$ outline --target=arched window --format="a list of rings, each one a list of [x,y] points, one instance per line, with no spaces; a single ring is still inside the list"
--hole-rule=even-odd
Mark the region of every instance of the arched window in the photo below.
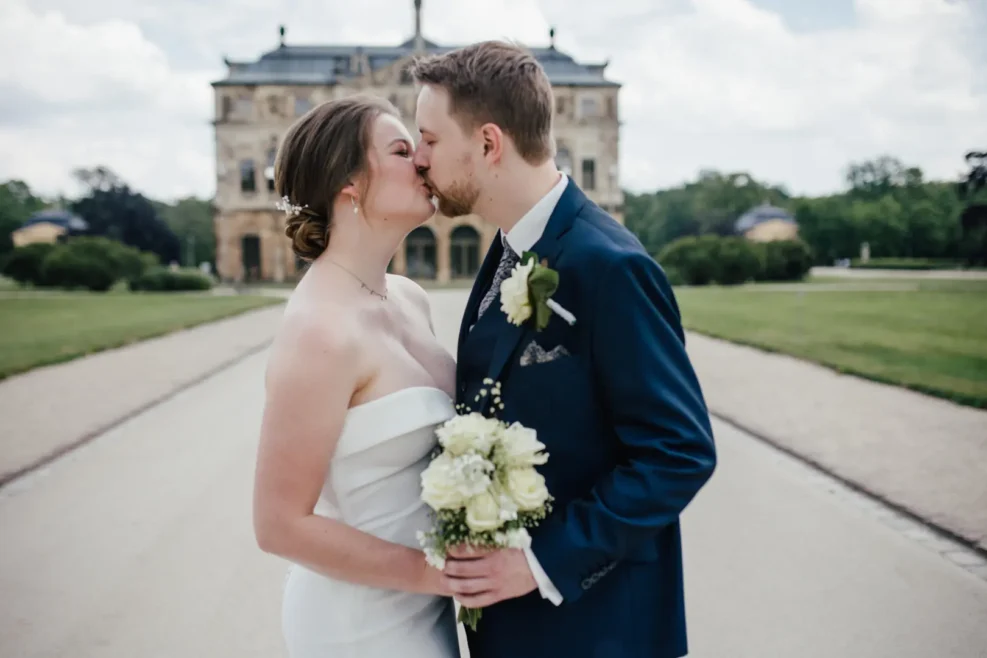
[[[452,278],[474,278],[479,268],[479,259],[480,237],[478,232],[472,226],[462,225],[455,228],[451,234],[451,252],[450,257]]]
[[[437,271],[436,260],[436,241],[433,233],[428,227],[420,226],[410,233],[406,239],[406,251],[407,277],[415,279],[435,279]]]

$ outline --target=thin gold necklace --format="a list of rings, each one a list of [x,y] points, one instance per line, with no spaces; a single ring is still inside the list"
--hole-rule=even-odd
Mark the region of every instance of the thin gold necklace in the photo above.
[[[383,301],[387,301],[387,295],[378,292],[366,284],[360,277],[344,266],[332,259],[327,259],[331,263],[344,270],[359,282],[363,288],[367,290],[370,294],[379,298]]]

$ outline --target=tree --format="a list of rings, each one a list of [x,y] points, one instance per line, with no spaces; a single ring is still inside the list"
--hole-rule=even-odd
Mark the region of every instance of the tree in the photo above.
[[[700,173],[697,180],[675,188],[639,195],[625,193],[625,223],[639,238],[650,254],[657,254],[667,245],[683,237],[710,234],[724,236],[733,235],[736,220],[746,211],[759,204],[766,202],[778,205],[787,205],[789,196],[783,188],[762,184],[744,172],[725,174],[710,169]]]
[[[106,236],[144,251],[155,253],[164,264],[180,260],[180,247],[178,239],[174,233],[160,218],[153,204],[139,193],[134,192],[114,174],[104,168],[98,167],[86,174],[76,174],[82,180],[86,180],[90,186],[88,195],[72,204],[72,210],[88,222],[90,235]]]
[[[910,184],[920,184],[922,176],[921,170],[914,168],[907,168],[901,161],[896,158],[885,155],[875,159],[851,164],[847,167],[846,180],[850,187],[851,196],[864,199],[875,200],[889,193],[896,187],[903,187]]]
[[[801,199],[796,205],[795,214],[800,236],[811,246],[816,262],[820,264],[831,264],[838,260],[858,256],[861,239],[861,228],[852,215],[850,205],[842,194],[826,197]]]
[[[905,223],[902,206],[890,195],[886,195],[875,201],[854,201],[851,207],[851,217],[856,226],[861,241],[869,243],[872,257],[893,257],[902,256],[907,236],[907,227]]]
[[[970,266],[987,265],[987,151],[969,151],[965,159],[971,168],[966,180],[960,184],[960,194],[966,205],[961,216],[962,254]]]
[[[78,168],[73,171],[73,175],[81,184],[92,192],[97,190],[104,191],[108,191],[116,187],[121,187],[123,183],[119,177],[113,172],[107,168],[102,166],[97,166],[91,169],[83,168]]]
[[[179,200],[175,205],[153,202],[160,216],[178,238],[182,249],[182,263],[187,266],[194,267],[203,262],[215,263],[215,234],[213,221],[214,209],[211,202],[192,197]]]

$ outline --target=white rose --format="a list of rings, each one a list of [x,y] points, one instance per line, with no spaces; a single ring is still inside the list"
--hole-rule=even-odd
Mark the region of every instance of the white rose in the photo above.
[[[524,549],[530,547],[531,543],[531,538],[526,528],[523,527],[507,531],[506,536],[506,544],[509,548]]]
[[[525,265],[518,262],[510,276],[501,283],[500,291],[501,309],[507,316],[511,324],[520,325],[526,321],[532,314],[528,288],[528,278],[535,265],[533,258]]]
[[[507,489],[521,511],[532,511],[541,508],[549,496],[545,483],[544,477],[532,467],[511,469],[507,475]]]
[[[500,508],[495,498],[490,493],[482,493],[472,498],[467,504],[466,511],[466,522],[471,530],[478,532],[495,530],[501,526]]]
[[[537,439],[537,432],[518,423],[514,423],[503,431],[501,441],[502,454],[505,462],[510,466],[521,467],[546,464],[548,455],[542,451],[546,446]]]
[[[531,543],[531,539],[527,529],[522,527],[504,532],[499,532],[495,534],[494,539],[497,546],[506,548],[523,549],[530,547]]]
[[[500,508],[500,519],[503,521],[512,521],[518,519],[518,506],[511,496],[501,491],[497,493],[496,497]]]
[[[488,454],[492,446],[498,438],[501,427],[500,423],[494,419],[488,418],[477,412],[455,416],[438,428],[436,434],[440,444],[449,452],[456,456],[461,455],[471,449],[484,455]]]
[[[435,510],[446,509],[458,509],[465,501],[462,489],[460,478],[455,477],[455,467],[452,456],[447,453],[443,452],[433,460],[421,475],[422,493],[421,497],[423,501]]]

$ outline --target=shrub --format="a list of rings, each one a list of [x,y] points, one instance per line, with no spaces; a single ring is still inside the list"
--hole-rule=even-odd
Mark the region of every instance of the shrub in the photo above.
[[[662,267],[669,285],[676,286],[684,285],[686,282],[684,278],[677,268],[673,267]]]
[[[68,245],[64,245],[50,252],[42,264],[43,277],[46,284],[70,289],[82,287],[95,292],[104,292],[110,289],[118,279],[115,264],[110,261],[100,258],[96,252],[84,249],[73,249]]]
[[[163,267],[156,267],[148,270],[138,277],[131,278],[128,285],[132,291],[162,292],[208,290],[212,288],[213,283],[210,278],[197,270],[189,269],[173,271]]]
[[[75,237],[64,243],[64,248],[91,258],[105,261],[109,264],[117,279],[123,279],[138,276],[143,273],[150,263],[156,263],[157,257],[153,254],[146,254],[133,247],[105,237]]]
[[[714,282],[723,285],[733,285],[746,282],[757,277],[761,270],[761,259],[757,246],[742,237],[722,237],[714,235],[681,238],[667,245],[658,256],[659,262],[666,271],[674,271],[681,282],[691,285],[706,285]]]
[[[812,251],[808,244],[799,239],[791,240],[766,242],[761,244],[762,269],[758,279],[764,281],[798,281],[804,278],[811,268],[813,261]]]
[[[180,291],[193,291],[210,290],[213,285],[212,279],[196,269],[185,269],[176,271],[168,271],[170,282],[171,290]]]
[[[56,246],[46,257],[43,275],[45,285],[57,286],[65,288],[85,288],[96,291],[105,291],[118,281],[140,276],[147,269],[149,262],[156,262],[156,258],[151,254],[144,254],[135,248],[105,237],[86,236],[73,238]],[[111,279],[108,285],[104,282],[107,278]]]
[[[658,255],[657,259],[664,269],[675,271],[684,283],[688,285],[705,285],[713,281],[714,271],[713,260],[710,253],[712,246],[711,237],[715,240],[715,236],[693,237],[689,236],[678,239],[668,244]]]
[[[44,285],[42,266],[44,260],[56,247],[56,245],[47,243],[35,243],[16,248],[8,253],[3,259],[0,271],[4,275],[22,284],[29,284],[37,286]]]
[[[882,269],[915,270],[959,269],[963,266],[960,261],[948,259],[908,258],[876,258],[864,262],[858,259],[851,260],[851,267],[861,269]]]
[[[720,285],[734,285],[741,284],[756,278],[760,275],[762,267],[760,251],[755,244],[742,237],[722,237],[717,240],[715,248],[709,250],[714,269],[713,280]]]
[[[2,273],[22,283],[28,283],[38,286],[52,286],[70,289],[84,288],[96,291],[105,291],[119,281],[141,276],[147,269],[157,264],[157,257],[105,237],[81,236],[56,244],[40,243],[32,244],[13,251],[4,259]]]

